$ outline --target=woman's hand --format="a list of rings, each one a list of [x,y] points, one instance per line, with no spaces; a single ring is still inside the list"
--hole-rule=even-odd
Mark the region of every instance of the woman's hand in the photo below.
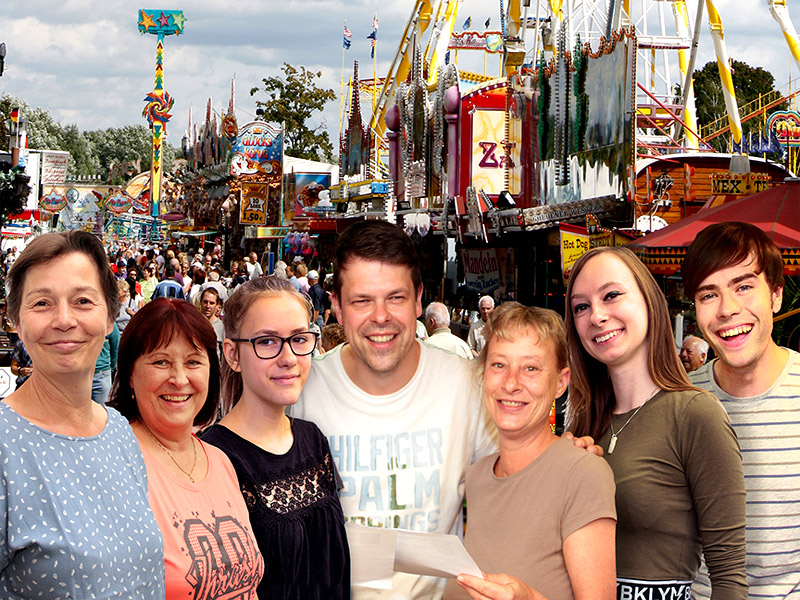
[[[523,582],[518,579],[506,574],[484,574],[485,579],[463,574],[457,577],[457,582],[474,600],[547,600],[546,598]]]
[[[594,439],[590,436],[586,436],[578,438],[575,438],[572,432],[564,432],[561,437],[572,440],[575,446],[579,448],[582,448],[591,453],[602,457],[604,453],[602,447],[594,444]]]

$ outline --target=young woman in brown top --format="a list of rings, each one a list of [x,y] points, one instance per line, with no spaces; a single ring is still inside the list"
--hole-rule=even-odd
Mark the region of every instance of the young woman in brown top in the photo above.
[[[567,413],[567,428],[578,436],[591,435],[605,451],[605,457],[615,474],[617,514],[617,597],[687,597],[703,554],[710,573],[713,599],[747,598],[744,567],[745,547],[745,495],[740,451],[725,411],[712,395],[691,386],[681,365],[672,336],[666,300],[645,266],[626,248],[605,248],[591,249],[575,263],[568,286],[566,322],[572,375]]]

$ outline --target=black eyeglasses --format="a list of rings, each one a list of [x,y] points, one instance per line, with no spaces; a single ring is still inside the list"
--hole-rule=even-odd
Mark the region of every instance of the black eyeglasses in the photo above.
[[[291,350],[297,356],[303,356],[313,353],[319,333],[308,331],[306,332],[301,332],[285,338],[278,336],[266,335],[248,339],[236,338],[230,338],[234,342],[246,342],[252,344],[256,356],[261,359],[271,359],[277,357],[282,351],[284,344],[288,342]]]

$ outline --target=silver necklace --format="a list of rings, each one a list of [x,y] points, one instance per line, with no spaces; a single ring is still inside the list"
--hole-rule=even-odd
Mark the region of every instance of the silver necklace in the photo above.
[[[636,409],[633,413],[623,425],[618,432],[614,432],[613,423],[609,423],[612,433],[608,449],[608,455],[612,454],[617,444],[618,436],[636,415],[646,402],[650,400],[654,395],[661,390],[657,387]]]
[[[188,472],[184,470],[164,444],[160,442],[144,423],[142,423],[145,429],[151,437],[162,449],[177,467],[182,472],[189,478],[192,483],[196,483],[196,482],[192,475],[196,465],[197,456],[196,451],[196,446],[192,438],[193,458],[192,466]]]

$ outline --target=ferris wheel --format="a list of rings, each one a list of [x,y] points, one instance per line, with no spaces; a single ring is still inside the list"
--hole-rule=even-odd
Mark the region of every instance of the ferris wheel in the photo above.
[[[551,40],[557,31],[563,31],[569,49],[581,42],[596,47],[603,38],[609,39],[612,32],[624,28],[631,28],[636,32],[637,44],[636,77],[637,139],[646,146],[679,146],[690,149],[700,148],[691,75],[696,68],[695,60],[701,29],[708,26],[713,41],[728,115],[725,129],[729,130],[732,139],[738,142],[741,137],[741,120],[735,96],[723,32],[723,18],[712,0],[530,0],[519,7],[519,0],[511,0],[507,5],[507,19],[511,28],[516,25],[526,41],[528,55],[525,61],[536,64],[540,57],[556,50]],[[796,65],[800,70],[800,42],[788,13],[787,0],[768,0],[769,11],[780,27]]]

